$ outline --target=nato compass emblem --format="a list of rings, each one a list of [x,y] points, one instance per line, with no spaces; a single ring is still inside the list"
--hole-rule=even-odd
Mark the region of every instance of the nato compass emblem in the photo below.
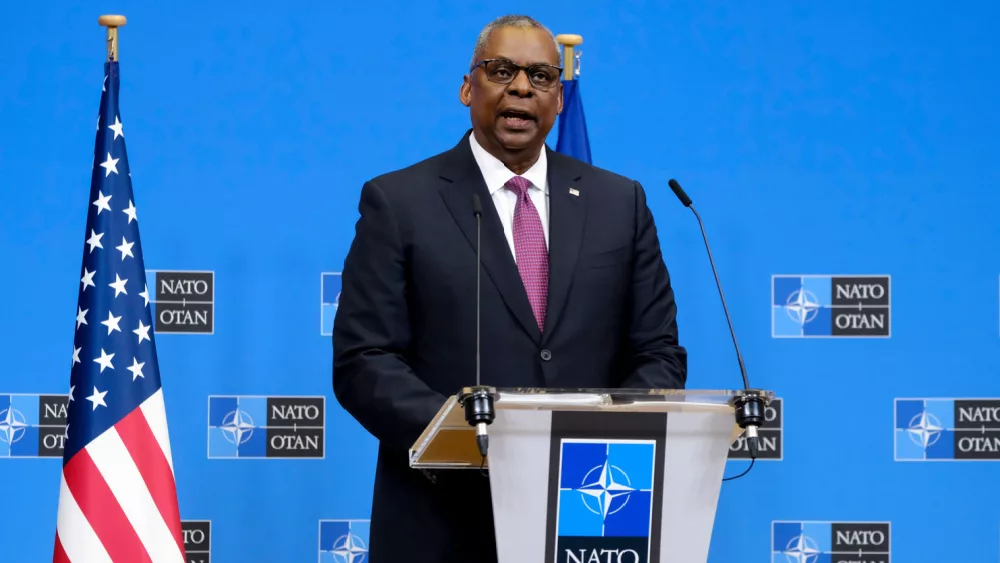
[[[628,475],[620,468],[606,461],[603,465],[595,466],[585,475],[580,487],[575,490],[580,493],[585,507],[591,512],[605,518],[618,512],[625,507],[629,500],[630,496],[636,489],[632,487]]]
[[[247,443],[253,435],[254,423],[248,412],[238,408],[226,414],[220,427],[223,436],[228,442],[237,446]]]
[[[368,563],[368,543],[370,524],[368,520],[320,520],[320,544],[319,559],[320,563]]]
[[[816,541],[803,534],[791,538],[782,553],[784,554],[788,563],[814,563],[818,562],[821,552]]]
[[[943,428],[939,420],[931,413],[925,411],[914,417],[906,430],[911,440],[922,449],[926,449],[936,443],[940,437]]]
[[[0,441],[11,446],[21,439],[29,425],[25,420],[23,414],[12,406],[0,412]]]

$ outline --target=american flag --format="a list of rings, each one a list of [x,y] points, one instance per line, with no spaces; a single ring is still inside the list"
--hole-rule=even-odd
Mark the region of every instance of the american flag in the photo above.
[[[119,113],[119,62],[107,61],[97,129],[76,319],[69,396],[68,422],[59,497],[54,562],[119,563],[167,562],[181,563],[185,560],[166,416],[156,352],[149,299],[123,129]]]

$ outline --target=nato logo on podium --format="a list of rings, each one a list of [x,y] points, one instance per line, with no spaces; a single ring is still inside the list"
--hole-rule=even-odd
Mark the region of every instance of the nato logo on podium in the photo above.
[[[557,506],[557,551],[560,561],[590,561],[592,554],[606,554],[613,560],[644,562],[650,561],[650,541],[652,521],[652,503],[656,442],[651,440],[608,440],[564,439],[561,444],[559,472],[559,490]]]

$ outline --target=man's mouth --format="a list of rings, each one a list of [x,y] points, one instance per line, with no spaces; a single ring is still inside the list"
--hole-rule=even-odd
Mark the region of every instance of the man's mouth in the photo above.
[[[502,122],[508,127],[514,129],[526,128],[536,121],[533,115],[526,111],[515,109],[507,109],[500,112],[499,116]]]

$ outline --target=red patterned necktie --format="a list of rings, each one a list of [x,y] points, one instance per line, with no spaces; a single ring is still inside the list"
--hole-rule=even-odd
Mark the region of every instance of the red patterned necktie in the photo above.
[[[516,261],[530,304],[540,331],[544,325],[547,301],[548,277],[548,253],[541,221],[539,214],[527,192],[532,185],[530,181],[520,176],[515,176],[504,185],[518,196],[513,219],[513,233]]]

